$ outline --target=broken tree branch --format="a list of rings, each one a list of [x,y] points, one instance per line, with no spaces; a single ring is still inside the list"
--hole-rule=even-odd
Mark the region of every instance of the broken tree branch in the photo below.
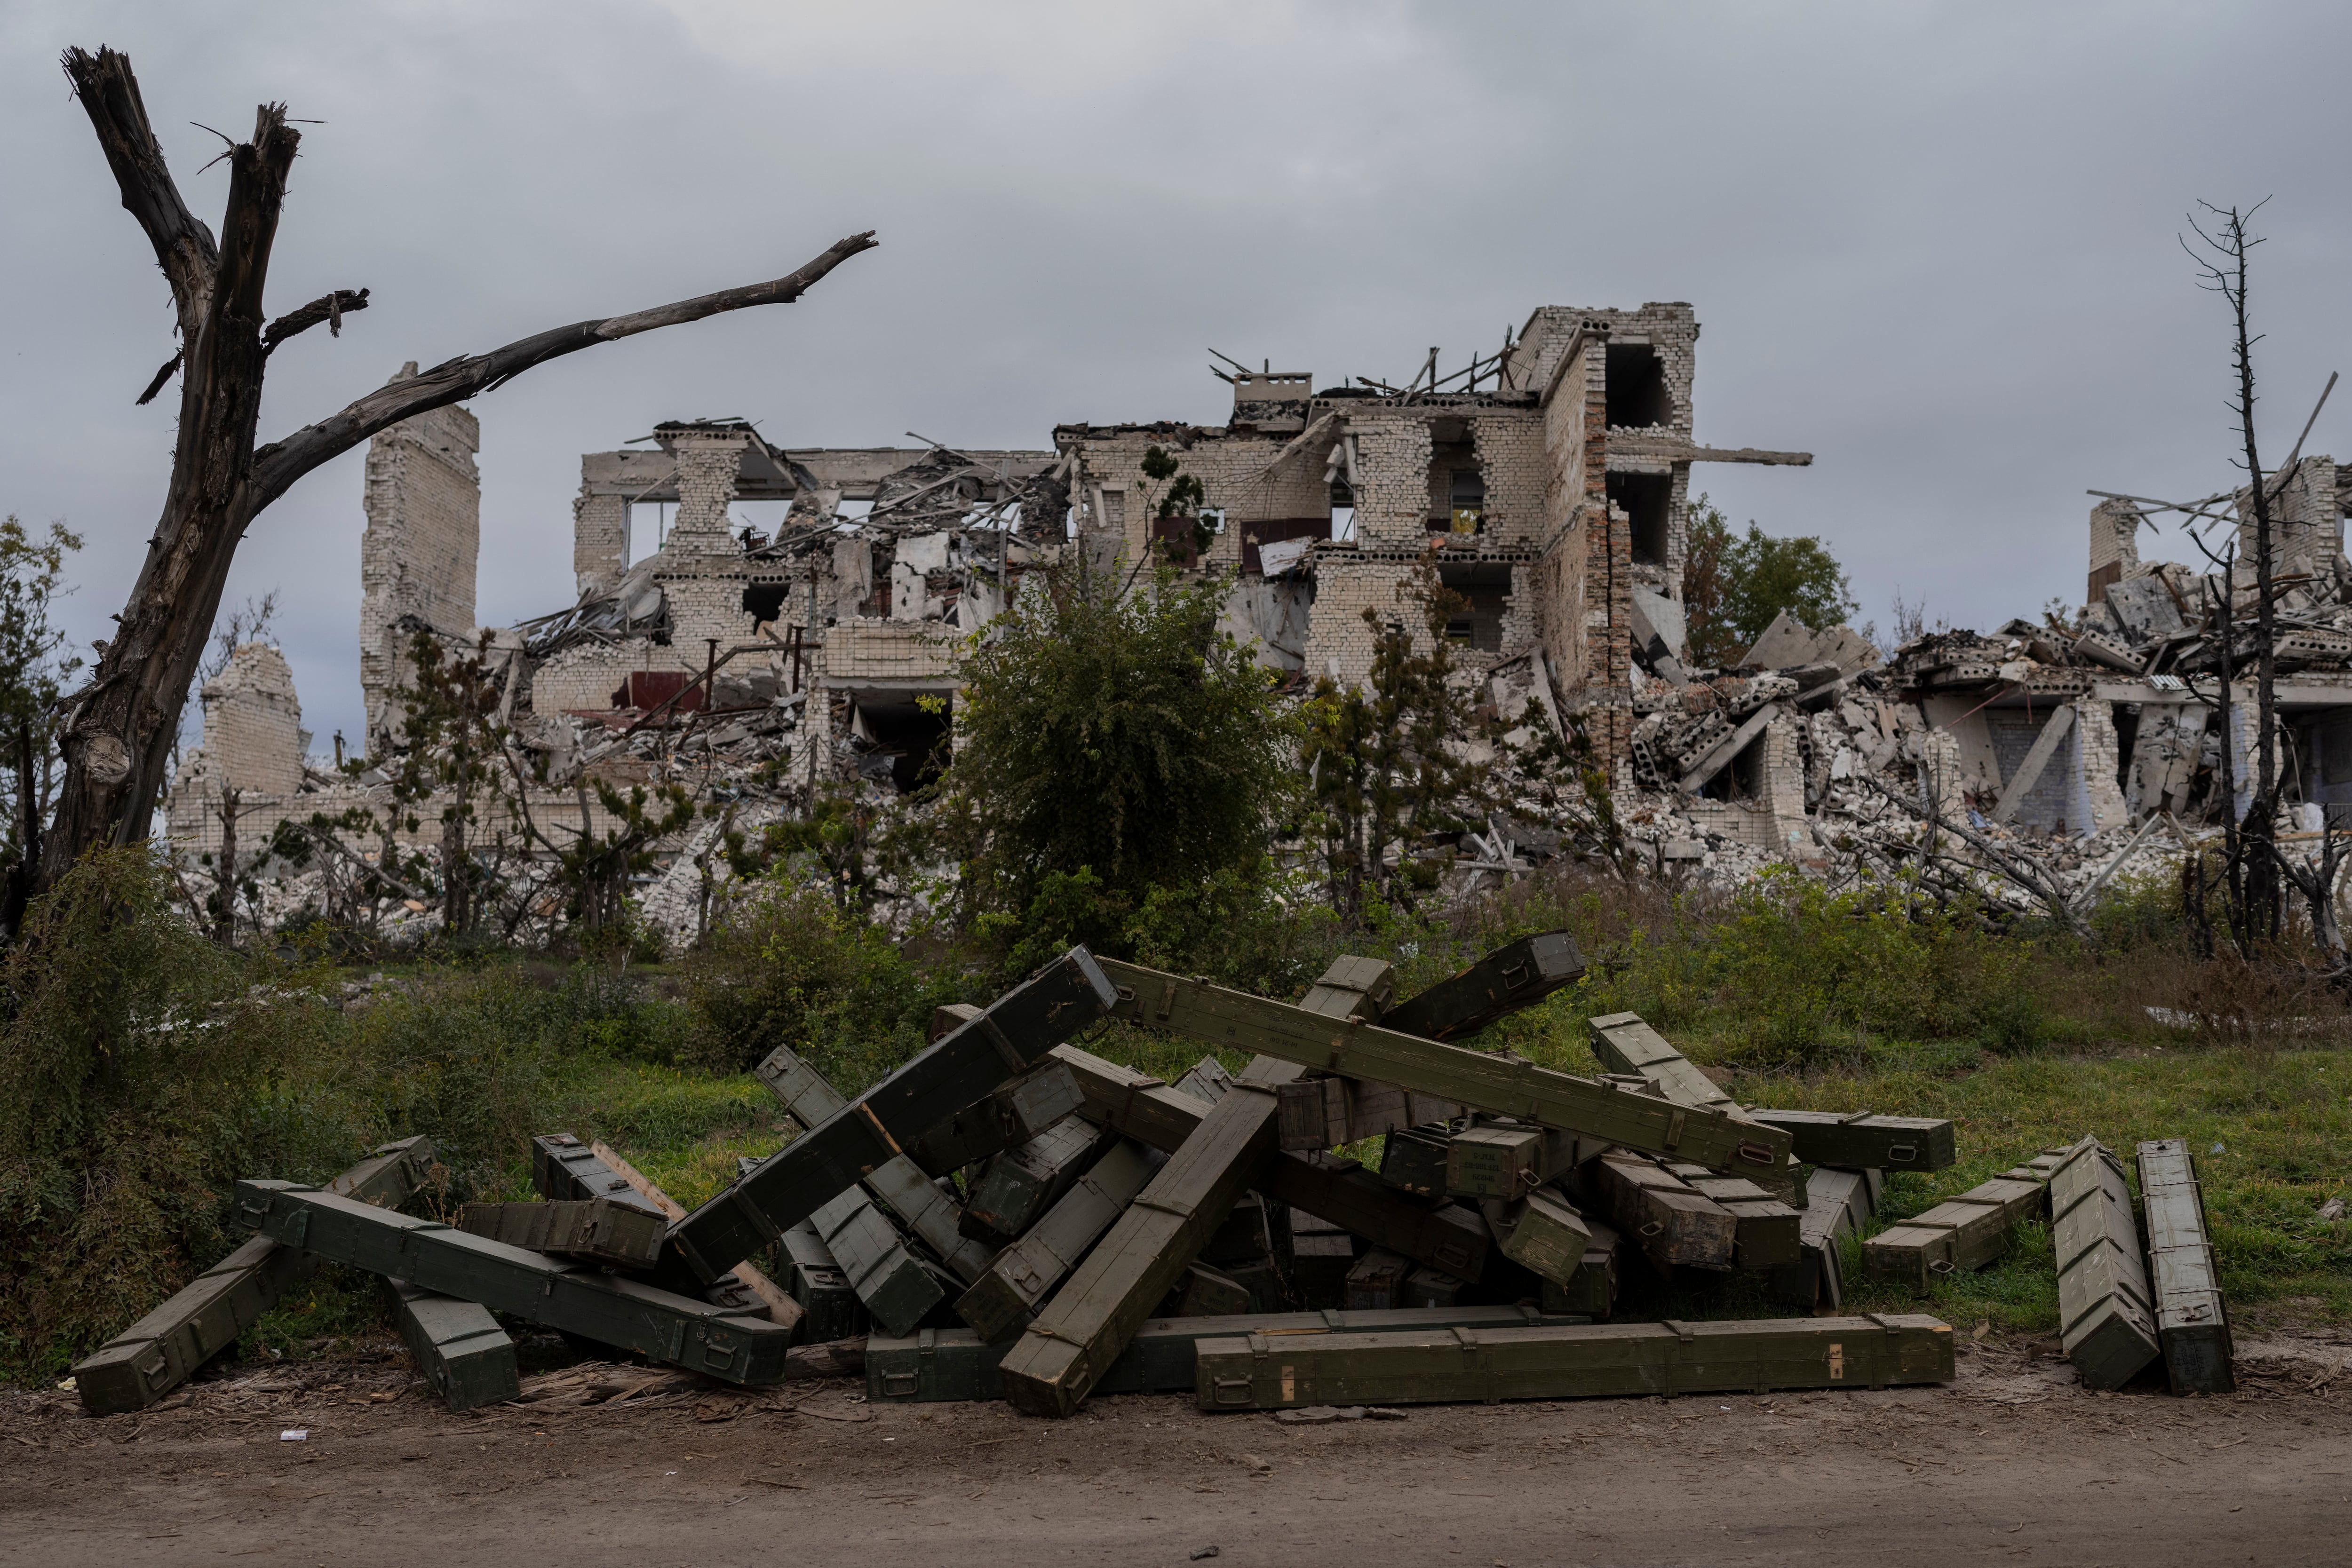
[[[205,315],[219,256],[211,231],[189,211],[176,188],[152,130],[127,57],[102,47],[94,57],[79,47],[68,47],[60,61],[79,99],[83,104],[120,189],[121,204],[144,230],[172,289],[184,340],[192,337]]]
[[[135,401],[134,406],[143,406],[153,400],[184,361],[184,350],[176,351],[159,370],[145,389]]]
[[[324,321],[330,323],[331,335],[339,337],[341,315],[367,308],[370,290],[364,287],[357,290],[337,290],[313,300],[270,323],[263,336],[264,353],[270,353],[282,342]]]
[[[254,512],[270,504],[304,474],[393,423],[485,392],[544,362],[605,342],[741,308],[793,302],[849,256],[877,246],[871,230],[843,238],[797,270],[770,281],[722,290],[640,312],[578,322],[536,334],[481,355],[461,356],[369,393],[329,417],[255,451],[253,466]]]

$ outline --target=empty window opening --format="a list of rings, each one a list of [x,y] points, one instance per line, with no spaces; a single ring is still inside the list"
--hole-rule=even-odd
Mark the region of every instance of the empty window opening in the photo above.
[[[640,501],[629,504],[625,559],[632,564],[654,553],[660,548],[674,519],[676,502]]]
[[[1649,345],[1611,344],[1606,350],[1605,368],[1606,423],[1611,427],[1637,428],[1670,424],[1674,407],[1667,386],[1663,358]]]
[[[1503,647],[1503,621],[1510,607],[1511,570],[1508,566],[1488,563],[1467,563],[1440,566],[1440,585],[1455,598],[1446,627],[1447,640],[1475,652],[1499,653]]]
[[[1478,533],[1483,520],[1484,493],[1483,478],[1466,422],[1455,420],[1432,423],[1432,452],[1428,482],[1430,505],[1426,528],[1431,533],[1469,535]]]
[[[950,762],[953,694],[947,692],[920,694],[894,692],[862,695],[856,699],[852,734],[870,744],[861,754],[858,766],[861,775],[877,782],[889,781],[901,794],[913,792],[938,779]]]
[[[1356,538],[1355,526],[1355,511],[1352,505],[1334,506],[1331,513],[1329,538],[1339,541],[1352,541]]]
[[[1663,474],[1610,473],[1606,481],[1607,497],[1612,505],[1622,510],[1630,519],[1631,559],[1637,564],[1662,566],[1666,563],[1668,542],[1668,515],[1671,499],[1672,476]]]

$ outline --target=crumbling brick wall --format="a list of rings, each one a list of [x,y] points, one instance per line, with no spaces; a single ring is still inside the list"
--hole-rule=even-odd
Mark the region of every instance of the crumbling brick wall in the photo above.
[[[183,786],[215,794],[225,788],[261,795],[290,794],[301,786],[309,737],[301,727],[300,707],[289,666],[277,647],[253,642],[235,648],[227,666],[199,693],[203,714],[202,748],[183,769]]]
[[[1332,678],[1344,682],[1361,681],[1370,669],[1379,632],[1362,618],[1369,608],[1382,625],[1396,620],[1412,630],[1418,645],[1426,644],[1426,632],[1414,588],[1415,569],[1406,563],[1347,560],[1342,567],[1319,567],[1316,595],[1311,607],[1304,658],[1305,673],[1311,678]]]
[[[2106,586],[2140,575],[2137,535],[2140,514],[2133,503],[2114,499],[2103,499],[2090,512],[2088,570],[2086,604],[2101,604]]]
[[[2079,789],[2079,803],[2074,809],[2083,821],[2081,831],[2101,832],[2127,823],[2130,815],[2118,781],[2121,767],[2118,736],[2113,722],[2113,704],[2084,696],[2076,700],[2077,719],[2069,760]]]
[[[1351,414],[1347,423],[1357,443],[1358,474],[1354,514],[1355,538],[1366,549],[1421,550],[1427,545],[1430,534],[1432,434],[1428,419],[1407,413]]]
[[[1473,443],[1485,486],[1485,516],[1480,542],[1488,547],[1539,545],[1545,534],[1549,474],[1545,444],[1546,420],[1537,410],[1500,409],[1480,413],[1471,421]]]
[[[1222,510],[1225,523],[1202,559],[1202,565],[1231,570],[1241,565],[1244,538],[1250,524],[1321,521],[1327,528],[1332,503],[1322,476],[1329,444],[1313,444],[1276,465],[1288,438],[1213,427],[1066,427],[1056,433],[1057,442],[1076,446],[1078,457],[1073,490],[1083,534],[1112,534],[1130,563],[1142,559],[1159,498],[1172,481],[1152,481],[1141,470],[1148,449],[1158,444],[1179,463],[1181,473],[1202,480],[1205,507]]]
[[[363,507],[366,522],[362,540],[361,674],[371,753],[384,750],[397,718],[392,710],[392,694],[405,682],[406,646],[413,633],[403,626],[418,622],[450,638],[469,639],[476,630],[476,582],[479,541],[478,421],[467,410],[453,405],[411,418],[375,434],[365,465]],[[413,361],[394,380],[416,374]]]
[[[593,494],[584,486],[573,503],[575,591],[582,596],[611,592],[615,588],[627,567],[627,530],[629,506],[625,496]]]

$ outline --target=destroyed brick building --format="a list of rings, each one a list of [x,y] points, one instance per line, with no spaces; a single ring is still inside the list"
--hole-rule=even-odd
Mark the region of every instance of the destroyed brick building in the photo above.
[[[609,826],[583,778],[626,785],[662,777],[751,798],[752,817],[827,780],[908,790],[934,773],[951,745],[961,649],[1017,596],[1024,576],[1076,552],[1106,570],[1157,559],[1230,576],[1226,624],[1267,665],[1307,681],[1364,679],[1379,619],[1412,622],[1408,586],[1429,567],[1464,605],[1447,631],[1462,668],[1507,714],[1583,729],[1625,800],[1619,814],[1654,859],[1738,876],[1769,861],[1871,864],[1870,824],[1916,813],[1923,787],[1946,814],[2078,840],[2209,806],[2220,742],[2190,683],[2211,664],[2198,574],[2139,560],[2146,503],[2104,498],[2092,512],[2087,606],[2063,630],[2041,621],[1922,637],[1891,660],[1853,631],[1776,623],[1732,672],[1690,669],[1681,602],[1693,464],[1806,465],[1809,454],[1701,445],[1693,415],[1698,323],[1690,305],[1537,309],[1500,351],[1440,378],[1435,357],[1404,387],[1225,363],[1234,400],[1227,423],[1060,423],[1038,449],[789,448],[740,418],[666,423],[640,444],[585,455],[572,507],[574,603],[501,630],[474,624],[479,427],[462,409],[442,410],[379,434],[367,462],[360,643],[370,759],[396,747],[405,652],[420,630],[491,661],[502,716],[531,762],[520,806],[569,829]],[[283,659],[257,644],[203,692],[206,739],[184,766],[169,809],[174,842],[198,856],[220,846],[222,790],[235,789],[238,842],[260,844],[277,822],[369,804],[383,777],[314,761]],[[2352,630],[2335,465],[2302,459],[2286,492],[2284,717],[2295,762],[2295,806],[2352,805]],[[1200,504],[1162,518],[1146,455],[1160,448],[1201,486]],[[1548,837],[1496,827],[1498,865]],[[658,548],[631,559],[650,524]]]

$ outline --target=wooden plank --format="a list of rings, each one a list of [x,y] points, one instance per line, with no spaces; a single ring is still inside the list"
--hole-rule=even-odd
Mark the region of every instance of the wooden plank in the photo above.
[[[1507,1015],[1532,1005],[1581,977],[1587,967],[1568,933],[1557,931],[1520,938],[1495,951],[1460,973],[1413,996],[1387,1012],[1381,1020],[1391,1030],[1447,1041],[1474,1034]]]
[[[791,1331],[776,1322],[732,1312],[587,1265],[510,1247],[449,1228],[286,1182],[240,1180],[235,1189],[233,1222],[286,1245],[302,1247],[329,1260],[451,1296],[739,1385],[765,1385],[782,1377]]]
[[[1862,1317],[1342,1333],[1287,1338],[1261,1333],[1198,1342],[1195,1402],[1209,1412],[1338,1406],[1568,1398],[1903,1385],[1950,1382],[1955,1371],[1950,1327],[1925,1315]]]
[[[2056,1148],[1866,1239],[1863,1251],[1864,1271],[1871,1277],[1898,1280],[1923,1296],[1937,1279],[1982,1268],[2006,1253],[2011,1230],[2016,1223],[2046,1208],[2048,1176],[2068,1151]]]
[[[691,1214],[672,1225],[660,1279],[710,1281],[762,1249],[923,1134],[1037,1063],[1052,1047],[1104,1015],[1117,995],[1087,950],[1078,946],[1055,961],[827,1117]]]
[[[214,1356],[230,1346],[291,1287],[316,1270],[317,1257],[259,1237],[248,1239],[203,1274],[71,1368],[77,1395],[85,1410],[95,1416],[145,1408],[177,1387]],[[436,1155],[430,1138],[419,1136],[383,1145],[332,1180],[327,1191],[395,1208],[420,1188]]]
[[[2052,1236],[2058,1267],[2062,1344],[2087,1386],[2104,1389],[2118,1388],[2160,1354],[2144,1256],[2126,1176],[2120,1162],[2094,1137],[2084,1137],[2051,1175]]]
[[[1275,1146],[1276,1084],[1297,1077],[1297,1066],[1264,1057],[1254,1060],[1223,1099],[1216,1103],[1057,1293],[1028,1325],[1001,1365],[1006,1399],[1031,1414],[1066,1417],[1074,1412],[1194,1258],[1235,1200],[1278,1153]]]
[[[427,1383],[453,1412],[463,1412],[519,1397],[520,1381],[515,1345],[489,1311],[474,1302],[420,1290],[404,1282],[387,1281],[397,1326]]]
[[[1017,1333],[1143,1188],[1165,1159],[1161,1154],[1132,1140],[1121,1138],[1018,1240],[997,1254],[981,1278],[956,1302],[956,1312],[985,1341],[997,1343]]]
[[[1565,1325],[1585,1321],[1575,1314],[1548,1312],[1520,1305],[1457,1306],[1369,1312],[1336,1310],[1203,1318],[1159,1317],[1147,1321],[1096,1386],[1097,1395],[1189,1391],[1193,1388],[1197,1343],[1255,1332],[1281,1340],[1346,1332]],[[924,1330],[907,1337],[873,1336],[866,1343],[866,1396],[872,1403],[909,1403],[953,1400],[994,1400],[1002,1396],[997,1370],[1010,1343],[989,1343],[970,1330]]]
[[[1625,1150],[1613,1150],[1584,1168],[1589,1182],[1615,1228],[1641,1250],[1662,1274],[1680,1266],[1727,1272],[1736,1265],[1737,1221],[1727,1210],[1690,1188],[1654,1162]]]
[[[1269,1197],[1328,1220],[1373,1244],[1389,1248],[1416,1261],[1474,1281],[1481,1278],[1490,1242],[1482,1220],[1457,1207],[1420,1202],[1389,1187],[1381,1178],[1349,1159],[1326,1153],[1284,1153],[1265,1166],[1255,1185]],[[1129,1137],[1168,1153],[1181,1147],[1206,1113],[1205,1104],[1150,1077],[1066,1045],[1054,1053],[1071,1067],[1087,1096],[1086,1115]]]
[[[2184,1139],[2140,1142],[2137,1151],[2147,1228],[2147,1258],[2159,1339],[2174,1394],[2221,1394],[2234,1392],[2232,1336],[2193,1159]]]
[[[1334,1021],[1296,1008],[1137,966],[1105,961],[1101,972],[1118,988],[1115,1014],[1139,1023],[1251,1051],[1297,1065],[1400,1086],[1485,1111],[1720,1169],[1771,1168],[1786,1162],[1787,1134],[1739,1121],[1719,1113],[1674,1105],[1655,1096],[1541,1068],[1522,1059],[1483,1053],[1363,1023]]]

